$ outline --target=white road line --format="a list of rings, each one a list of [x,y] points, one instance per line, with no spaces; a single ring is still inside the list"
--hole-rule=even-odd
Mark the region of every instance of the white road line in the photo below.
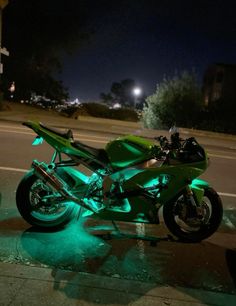
[[[77,139],[80,140],[90,142],[94,142],[106,144],[106,143],[111,139],[106,137],[100,136],[96,136],[83,134],[76,132],[78,133],[74,133],[75,138],[79,138]],[[0,132],[15,133],[29,135],[36,135],[36,133],[28,131],[23,127],[9,127],[15,130],[8,130],[3,128],[8,128],[7,127],[7,126],[0,125],[0,129],[1,127],[4,129],[0,130]],[[236,160],[236,156],[223,155],[219,154],[209,153],[208,154],[209,157],[213,157],[225,159]],[[103,140],[97,140],[99,139],[105,139]],[[18,131],[20,130],[24,130],[25,131]],[[20,129],[18,130],[15,129]]]
[[[25,173],[29,171],[29,170],[17,168],[5,167],[1,167],[0,165],[0,170],[9,171],[17,172],[21,172]]]
[[[229,218],[224,215],[223,218],[223,220],[226,226],[227,226],[231,229],[235,229],[235,227],[233,223],[231,222]]]
[[[236,157],[226,155],[222,155],[216,154],[208,153],[208,156],[213,157],[227,159],[231,159],[236,160]]]
[[[92,142],[101,143],[105,144],[108,143],[108,140],[104,141],[106,140],[100,140],[96,139],[96,136],[90,136],[93,138],[86,138],[86,135],[82,135],[78,134],[78,139],[82,141]],[[36,133],[27,132],[13,131],[6,131],[0,130],[0,132],[4,132],[17,134],[21,134],[36,136]],[[102,138],[101,136],[100,138]]]
[[[0,125],[0,128],[4,128],[17,129],[21,129],[25,130],[26,128],[27,127],[20,126],[16,126],[4,125]]]
[[[235,197],[236,199],[236,194],[228,193],[218,192],[219,195],[229,197]]]
[[[14,132],[14,131],[19,133],[23,131],[28,131],[28,133],[35,134],[37,133],[33,132],[32,131],[32,130],[26,127],[7,126],[1,125],[0,125],[0,132]],[[88,135],[89,134],[84,134],[79,132],[75,132],[74,130],[73,135],[74,135],[87,137]],[[99,136],[91,135],[88,136],[90,137],[105,139],[110,139],[109,137]],[[67,130],[66,128],[62,128],[58,127],[58,130],[64,131],[62,130]]]
[[[77,133],[73,133],[76,139],[77,138],[82,140],[91,142],[106,143],[111,139],[106,137],[100,136],[95,136],[83,134]],[[7,133],[11,133],[22,134],[36,136],[36,133],[32,132],[12,130],[0,130],[0,132]],[[104,140],[96,140],[99,139],[107,139],[106,141]],[[88,137],[90,138],[87,138]]]
[[[5,133],[10,133],[19,134],[32,135],[36,135],[37,134],[33,133],[25,131],[15,131],[11,130],[13,131],[7,130],[0,130],[0,132]]]
[[[208,154],[225,154],[225,150],[227,150],[228,149],[232,149],[232,150],[230,153],[228,150],[228,153],[232,154],[236,154],[236,148],[234,149],[229,147],[225,147],[225,148],[226,149],[224,150],[220,149],[222,150],[214,149],[208,149],[206,150]]]
[[[18,168],[6,167],[4,167],[0,166],[0,170],[18,172],[22,172],[24,173],[29,171],[30,170]],[[230,193],[219,192],[217,193],[221,196],[230,197],[236,198],[236,194]]]

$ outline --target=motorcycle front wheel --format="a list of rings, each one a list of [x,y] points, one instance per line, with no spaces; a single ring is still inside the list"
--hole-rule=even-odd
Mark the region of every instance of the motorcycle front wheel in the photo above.
[[[221,200],[219,196],[215,190],[211,188],[205,189],[203,199],[201,205],[201,209],[202,215],[200,217],[195,214],[195,216],[188,216],[189,203],[186,202],[186,197],[182,194],[175,199],[163,205],[163,215],[164,221],[167,227],[171,233],[182,241],[191,242],[199,242],[211,236],[218,228],[221,223],[223,214],[223,209]]]
[[[30,224],[34,226],[45,228],[55,229],[63,226],[71,220],[72,214],[74,207],[73,203],[62,202],[60,196],[52,190],[39,179],[30,170],[23,178],[18,186],[16,193],[16,203],[18,210],[23,218]]]

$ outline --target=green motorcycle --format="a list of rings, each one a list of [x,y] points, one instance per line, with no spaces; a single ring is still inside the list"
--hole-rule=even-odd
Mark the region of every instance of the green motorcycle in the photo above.
[[[46,126],[38,122],[25,122],[24,125],[34,130],[37,135],[33,144],[39,144],[44,140],[55,149],[50,163],[41,162],[34,160],[32,164],[32,168],[22,179],[17,189],[16,198],[17,208],[24,219],[32,225],[44,228],[56,228],[64,225],[70,221],[74,207],[78,204],[84,215],[105,220],[159,224],[159,209],[163,207],[163,219],[170,232],[182,241],[197,242],[207,238],[215,232],[221,223],[223,211],[220,198],[207,182],[197,178],[206,170],[208,163],[207,154],[194,138],[182,140],[177,132],[171,135],[170,141],[162,136],[152,141],[133,135],[123,136],[107,143],[104,149],[96,149],[74,139],[71,129],[65,132]]]

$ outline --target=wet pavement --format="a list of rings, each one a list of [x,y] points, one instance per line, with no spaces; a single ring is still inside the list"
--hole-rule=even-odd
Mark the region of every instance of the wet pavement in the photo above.
[[[114,278],[139,281],[146,283],[153,282],[165,285],[199,288],[216,292],[222,292],[236,294],[236,234],[223,225],[220,230],[208,240],[196,244],[182,243],[172,240],[164,226],[159,226],[125,223],[117,223],[124,236],[119,235],[114,229],[111,223],[103,221],[82,218],[79,222],[75,219],[66,227],[58,231],[43,232],[31,227],[17,215],[16,210],[9,210],[0,223],[0,261],[7,263],[19,263],[30,266],[49,267],[54,271],[61,269],[77,272],[85,272],[99,276],[106,276]],[[140,234],[153,239],[137,239]],[[155,237],[161,238],[155,241]]]
[[[212,237],[200,243],[195,244],[181,243],[171,239],[168,232],[163,224],[159,226],[127,223],[118,222],[120,230],[125,236],[119,235],[114,229],[111,222],[86,218],[76,220],[76,208],[73,221],[66,227],[57,231],[42,232],[32,227],[21,218],[15,206],[15,196],[14,191],[22,173],[11,173],[5,181],[0,182],[5,191],[1,196],[0,211],[0,261],[7,263],[16,263],[34,267],[47,267],[56,273],[60,269],[76,272],[85,272],[95,276],[110,277],[114,279],[133,281],[140,281],[146,284],[155,282],[162,285],[179,286],[208,290],[214,292],[236,294],[236,209],[231,209],[232,203],[223,199],[225,204],[224,219],[220,228]],[[145,235],[145,240],[137,238]],[[149,241],[147,237],[153,237]],[[161,238],[155,241],[157,237]]]
[[[99,284],[99,277],[106,278],[107,282],[115,280],[120,281],[119,286],[124,283],[134,282],[138,289],[148,287],[148,292],[156,283],[160,289],[169,286],[175,287],[179,286],[204,290],[208,290],[213,293],[228,293],[236,297],[236,214],[234,197],[223,198],[224,208],[224,217],[221,228],[211,237],[199,244],[186,244],[175,241],[170,237],[169,233],[163,225],[159,226],[118,223],[120,230],[127,236],[121,236],[115,232],[110,222],[96,221],[89,219],[84,219],[77,223],[75,218],[72,223],[60,231],[52,232],[43,232],[33,228],[22,219],[16,209],[14,192],[19,181],[23,174],[18,172],[9,172],[0,183],[0,262],[13,267],[17,264],[17,266],[32,268],[33,277],[37,277],[38,269],[43,268],[47,269],[55,282],[53,286],[57,287],[60,282],[66,282],[68,278],[78,278],[78,273],[84,273],[80,278],[90,277],[89,281],[96,278]],[[159,237],[158,241],[137,238],[141,235],[150,237]],[[35,280],[27,283],[28,285],[33,283],[36,290],[41,282]],[[217,180],[220,172],[219,168],[213,178]],[[224,182],[227,187],[230,183],[225,175]],[[162,305],[170,305],[169,301],[165,300]],[[72,296],[67,286],[65,292]],[[230,163],[226,173],[233,167]],[[220,302],[213,305],[228,305]],[[4,156],[9,160],[8,151]],[[20,158],[25,159],[24,152]],[[199,297],[199,302],[205,299]],[[222,170],[226,165],[222,163]],[[61,268],[67,271],[62,273]],[[191,305],[187,303],[178,305]],[[120,290],[117,294],[122,295]],[[217,182],[213,181],[217,187]],[[35,298],[35,303],[39,301]]]

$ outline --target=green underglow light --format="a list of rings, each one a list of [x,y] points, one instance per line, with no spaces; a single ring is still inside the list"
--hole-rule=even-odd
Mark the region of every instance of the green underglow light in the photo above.
[[[33,146],[36,146],[42,144],[44,139],[43,138],[43,137],[38,136],[36,137],[35,137],[34,141],[32,143]]]
[[[194,179],[191,184],[191,185],[202,186],[208,186],[209,185],[206,181],[199,179]]]
[[[124,169],[111,175],[111,176],[113,180],[123,179],[128,180],[139,173],[144,172],[144,170],[143,169],[131,168],[128,168]]]
[[[124,143],[124,148],[125,148],[129,151],[134,155],[137,156],[141,156],[139,155],[143,153],[138,149],[133,146],[129,145],[131,144]]]
[[[83,223],[86,220],[80,220],[83,222],[74,223],[62,230],[58,231],[47,232],[47,233],[36,231],[32,229],[25,231],[21,237],[21,247],[25,253],[31,255],[31,261],[56,267],[60,267],[64,269],[69,269],[83,271],[87,271],[87,261],[100,258],[105,258],[109,252],[111,246],[100,238],[90,234],[83,228]]]
[[[153,185],[157,185],[159,181],[158,180],[156,177],[155,179],[153,179],[147,182],[144,186],[144,187],[149,188],[147,187],[152,187]]]
[[[160,175],[156,177],[157,178],[152,179],[145,184],[144,187],[149,188],[147,187],[152,187],[154,185],[158,185],[156,184],[162,183],[163,185],[167,185],[170,179],[168,175]]]

